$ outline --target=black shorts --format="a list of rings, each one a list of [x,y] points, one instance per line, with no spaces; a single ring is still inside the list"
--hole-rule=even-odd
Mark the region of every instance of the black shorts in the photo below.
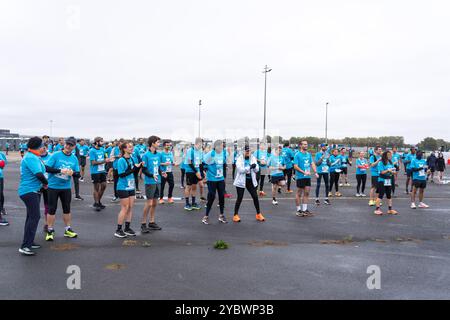
[[[378,182],[377,193],[378,193],[378,197],[379,199],[383,199],[385,194],[387,199],[391,199],[392,197],[392,186],[386,186],[385,187],[384,182]]]
[[[283,176],[271,176],[271,183],[273,184],[277,184],[281,181],[285,181],[285,177]]]
[[[427,184],[426,180],[413,180],[413,186],[417,189],[425,189],[427,185]]]
[[[410,178],[412,177],[412,171],[408,169],[409,170],[406,170],[407,177]]]
[[[378,176],[372,176],[371,179],[371,187],[374,188],[378,189]]]
[[[58,199],[60,199],[64,214],[69,214],[71,209],[70,205],[71,201],[71,189],[53,189],[49,188],[47,191],[48,197],[48,214],[50,215],[54,215],[56,214]]]
[[[433,174],[436,170],[436,168],[434,167],[430,167],[430,170]]]
[[[117,195],[119,199],[124,199],[135,196],[135,190],[128,191],[124,190],[117,190]]]
[[[200,181],[196,175],[195,173],[190,172],[186,172],[186,183],[188,186],[192,185],[196,185]]]
[[[342,169],[341,167],[342,173],[343,174],[347,175],[348,173],[348,168],[347,167],[343,167]]]
[[[81,167],[85,167],[86,165],[86,157],[84,156],[80,156],[79,161],[79,163]]]
[[[106,173],[98,173],[96,174],[91,174],[91,178],[92,178],[94,184],[98,183],[102,183],[106,182]]]
[[[158,199],[159,197],[159,185],[157,184],[146,184],[145,187],[145,191],[147,200]]]
[[[302,189],[304,189],[306,187],[310,187],[311,185],[311,179],[307,178],[308,179],[297,179],[296,182],[297,188]]]

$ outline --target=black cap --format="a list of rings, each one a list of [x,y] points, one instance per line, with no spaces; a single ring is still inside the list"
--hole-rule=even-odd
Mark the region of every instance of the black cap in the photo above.
[[[66,140],[65,138],[65,143],[69,145],[76,146],[76,142],[77,143],[75,138],[72,135],[70,138],[69,136]]]

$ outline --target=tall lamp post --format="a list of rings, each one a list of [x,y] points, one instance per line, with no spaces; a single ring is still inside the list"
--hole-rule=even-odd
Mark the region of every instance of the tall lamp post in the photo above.
[[[202,100],[199,100],[199,107],[198,122],[198,137],[201,137],[201,110]]]
[[[328,108],[329,102],[326,102],[326,115],[325,132],[325,143],[328,144]]]
[[[266,100],[267,82],[267,73],[272,71],[272,70],[271,68],[270,70],[266,64],[263,72],[265,77],[264,88],[264,112],[263,131],[263,138],[265,142],[266,136]]]
[[[53,135],[53,120],[50,120],[50,137],[54,136]]]

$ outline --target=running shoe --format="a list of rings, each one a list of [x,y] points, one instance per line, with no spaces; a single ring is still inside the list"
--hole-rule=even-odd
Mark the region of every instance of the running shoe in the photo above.
[[[6,219],[2,218],[0,218],[0,226],[8,226],[9,224],[9,223]]]
[[[80,182],[84,182],[84,178],[80,177],[79,180]]]
[[[135,231],[130,228],[125,228],[124,233],[128,236],[136,236],[136,235]]]
[[[342,197],[342,194],[340,192],[336,192],[335,195],[335,197]]]
[[[410,209],[411,208],[412,209],[416,209],[417,208],[415,203],[411,203]]]
[[[83,198],[79,195],[78,195],[74,197],[75,200],[82,201],[85,199]]]
[[[173,198],[168,198],[168,203],[170,204],[174,204],[174,202]]]
[[[382,213],[381,209],[378,209],[374,211],[374,214],[377,215],[383,215],[383,211]]]
[[[357,193],[356,192],[355,197],[361,197],[361,194]]]
[[[228,193],[225,193],[224,196],[226,198],[232,198],[232,194]]]
[[[66,230],[64,234],[64,237],[71,238],[75,238],[79,235],[78,234],[74,232],[71,228],[70,228]]]
[[[346,183],[345,185],[346,187],[350,187],[352,185],[350,183]]]
[[[201,198],[200,196],[200,200],[203,202],[206,202],[208,200],[206,198],[202,196]]]
[[[53,241],[54,239],[54,230],[48,230],[46,234],[45,241]]]
[[[164,199],[160,199],[159,202],[160,205],[165,203]]]
[[[238,216],[237,214],[233,216],[233,222],[237,222],[235,223],[240,222],[241,222],[241,220],[239,216],[239,214]]]
[[[331,205],[330,201],[328,200],[330,199],[325,199],[324,202],[324,204],[329,205]]]
[[[418,207],[421,208],[429,208],[429,205],[426,204],[422,202],[420,202]]]
[[[8,215],[8,214],[5,208],[3,208],[1,212],[2,215]]]
[[[293,193],[293,190],[287,190],[286,193],[291,194],[289,193]]]
[[[32,250],[36,249],[40,249],[41,247],[41,245],[33,243],[31,247],[31,249],[34,249]]]
[[[192,205],[192,209],[195,210],[201,210],[201,208],[197,203],[193,203]]]
[[[189,204],[188,204],[184,206],[184,210],[188,211],[192,211],[193,209],[191,205]]]
[[[150,231],[146,225],[141,225],[141,234],[151,233],[150,232]]]
[[[333,197],[333,193],[331,192],[329,192],[328,195],[328,197]]]
[[[395,215],[399,214],[398,213],[396,210],[390,209],[392,210],[388,210],[388,214]]]
[[[120,238],[126,238],[127,236],[123,230],[116,230],[115,234],[114,235],[115,237]]]
[[[160,230],[162,229],[158,224],[154,223],[149,223],[148,225],[148,229],[151,230]]]
[[[359,195],[362,197],[367,197],[367,195],[363,193]]]
[[[202,223],[206,225],[209,225],[209,218],[205,216],[205,217],[202,218]]]
[[[102,210],[106,208],[106,206],[104,206],[100,201],[98,204],[98,207]]]
[[[369,201],[369,206],[375,206],[376,205],[376,201],[372,200]]]
[[[339,186],[342,187],[345,185],[343,183],[339,183]]]
[[[299,210],[296,212],[296,216],[299,217],[305,217],[305,215],[303,211],[301,210]]]
[[[113,201],[113,203],[118,201],[118,197],[113,197],[111,201],[112,203]]]
[[[310,217],[314,215],[315,214],[311,213],[308,209],[303,212],[303,213],[305,216],[309,216]]]
[[[316,205],[319,206],[321,204],[319,199],[316,199],[315,202]]]
[[[228,222],[225,217],[224,215],[219,215],[219,219],[218,217],[219,222],[224,223],[224,224],[228,223]]]
[[[278,201],[277,200],[273,200],[272,203],[274,205],[278,205]]]
[[[264,216],[260,213],[258,214],[256,214],[256,220],[262,222],[266,221],[265,220]]]
[[[24,247],[26,248],[20,248],[19,251],[22,255],[28,256],[32,256],[36,254],[36,253],[31,250],[31,249]]]

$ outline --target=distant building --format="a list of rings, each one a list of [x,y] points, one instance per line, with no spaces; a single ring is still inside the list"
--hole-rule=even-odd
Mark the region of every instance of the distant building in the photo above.
[[[10,130],[6,129],[0,129],[0,150],[6,150],[6,145],[8,142],[9,146],[9,150],[11,151],[15,151],[19,149],[19,145],[23,139],[24,138],[20,138],[19,134],[15,133],[11,133]]]

